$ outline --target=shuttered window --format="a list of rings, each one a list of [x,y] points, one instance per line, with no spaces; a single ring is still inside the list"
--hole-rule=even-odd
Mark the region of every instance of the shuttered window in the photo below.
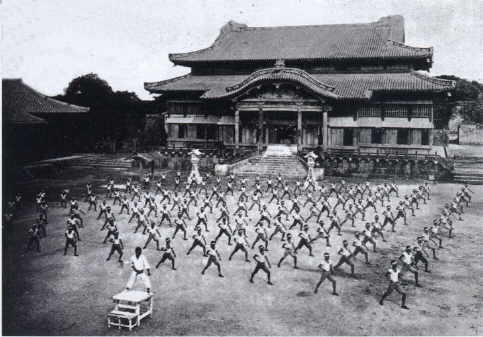
[[[195,139],[197,135],[197,125],[192,124],[188,124],[186,125],[187,129],[187,133],[186,138]]]
[[[381,117],[381,106],[379,105],[364,105],[360,107],[357,110],[358,117]]]
[[[430,130],[428,129],[422,129],[421,132],[421,145],[429,145],[429,136]]]
[[[398,129],[397,132],[397,144],[404,145],[410,144],[409,143],[409,129]]]
[[[384,130],[385,129],[379,128],[373,128],[371,131],[371,143],[374,144],[383,144]]]
[[[411,132],[411,144],[420,145],[421,145],[422,141],[422,134],[421,129],[412,129]]]
[[[168,102],[167,105],[167,109],[169,114],[191,115],[199,115],[203,113],[203,107],[201,103],[197,102],[179,102],[175,101],[177,102]]]
[[[331,138],[330,143],[332,145],[337,146],[341,146],[343,145],[344,135],[343,128],[331,128],[330,131]]]
[[[343,131],[343,145],[346,146],[353,146],[354,144],[354,138],[353,140],[354,133],[354,129],[352,128],[344,128]]]
[[[359,131],[359,143],[364,144],[370,144],[371,142],[371,129],[369,128],[360,128]]]
[[[205,125],[197,125],[196,130],[196,138],[199,139],[205,139],[206,134],[206,130]]]
[[[235,132],[234,126],[230,125],[226,125],[224,126],[223,127],[223,141],[230,144],[235,142],[234,137]]]
[[[429,104],[420,104],[418,105],[413,105],[411,111],[411,117],[418,118],[431,118],[432,115],[433,105]]]
[[[181,138],[182,139],[186,137],[187,130],[187,126],[184,124],[180,124],[179,123],[178,128],[177,138]]]
[[[386,129],[385,128],[383,140],[384,139],[383,143],[386,144],[397,144],[397,136],[398,134],[397,129]]]

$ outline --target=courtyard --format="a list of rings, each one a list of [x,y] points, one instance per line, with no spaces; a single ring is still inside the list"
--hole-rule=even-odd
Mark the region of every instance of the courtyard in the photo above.
[[[434,184],[430,201],[408,219],[408,227],[399,222],[395,233],[385,232],[387,243],[378,240],[378,253],[369,253],[370,265],[365,265],[361,256],[355,260],[356,276],[351,278],[345,266],[334,274],[340,296],[332,296],[329,282],[324,282],[316,295],[313,290],[319,278],[318,266],[325,251],[330,251],[333,263],[337,262],[337,252],[344,238],[352,242],[354,230],[362,230],[364,224],[358,215],[355,229],[345,224],[341,236],[331,233],[332,248],[326,248],[324,240],[314,242],[314,258],[303,249],[298,252],[299,269],[295,270],[289,258],[278,269],[276,265],[283,252],[279,235],[270,242],[268,256],[272,264],[272,286],[267,285],[264,273],[257,274],[254,285],[248,282],[255,263],[245,263],[241,251],[228,261],[232,248],[223,236],[216,246],[221,253],[224,278],[219,278],[213,265],[203,277],[201,271],[206,260],[198,248],[187,257],[196,216],[192,207],[188,241],[181,240],[180,232],[172,244],[177,255],[175,272],[167,263],[154,270],[161,256],[152,242],[144,252],[151,266],[154,297],[154,314],[131,332],[107,328],[106,315],[113,307],[112,296],[124,289],[130,272],[129,263],[121,264],[114,258],[105,262],[111,245],[102,243],[106,232],[100,230],[104,220],[96,220],[97,212],[87,212],[87,203],[80,202],[85,226],[80,229],[79,256],[75,257],[71,251],[63,256],[65,222],[68,211],[55,203],[62,188],[70,188],[75,197],[80,198],[87,182],[92,182],[96,194],[104,196],[102,186],[110,175],[116,176],[116,183],[124,183],[125,175],[97,170],[67,170],[53,178],[36,180],[16,186],[24,196],[24,203],[11,227],[4,229],[4,333],[19,335],[320,335],[481,335],[481,255],[483,203],[483,186],[470,186],[474,192],[471,207],[466,209],[462,222],[455,221],[455,238],[449,240],[445,237],[438,261],[430,260],[431,273],[420,272],[421,289],[414,287],[412,276],[407,275],[404,288],[408,295],[409,311],[400,309],[400,296],[393,292],[382,307],[377,302],[388,285],[384,275],[391,259],[397,259],[406,245],[415,245],[415,239],[453,197],[461,185],[449,184]],[[32,196],[42,188],[46,188],[50,208],[47,237],[41,240],[42,251],[24,253],[28,229],[36,217]],[[112,208],[125,246],[124,260],[128,261],[137,246],[143,246],[148,236],[134,232],[135,223],[127,224],[128,214],[118,215],[119,208],[118,204]],[[219,233],[214,223],[220,212],[215,208],[213,214],[208,213],[210,232],[205,234],[208,242]],[[401,197],[416,186],[417,181],[399,181]],[[233,213],[239,192],[227,198],[229,209]],[[165,224],[160,229],[163,240],[174,230]],[[251,222],[248,231],[249,245],[256,239]],[[256,207],[249,212],[250,221],[259,220]],[[269,207],[270,214],[275,214],[276,207],[273,202]],[[394,210],[398,200],[395,196],[390,199]],[[373,220],[374,213],[369,209],[367,219]],[[173,172],[169,172],[168,180],[172,183]],[[311,219],[311,232],[316,230]],[[308,216],[306,207],[301,215]],[[254,182],[249,181],[250,193]],[[266,194],[262,201],[268,202]]]

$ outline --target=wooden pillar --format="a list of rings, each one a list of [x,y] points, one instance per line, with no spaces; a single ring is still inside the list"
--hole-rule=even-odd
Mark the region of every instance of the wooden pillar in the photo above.
[[[261,107],[259,107],[259,111],[258,130],[258,152],[260,153],[261,150],[263,145],[263,127],[264,115],[263,108]]]
[[[270,130],[269,132],[269,128],[268,126],[264,129],[266,129],[265,132],[265,145],[268,146],[269,142],[269,136]]]
[[[235,148],[238,149],[239,147],[239,110],[236,110],[235,113],[235,136],[234,134],[235,140]]]
[[[323,151],[327,151],[328,147],[328,142],[329,138],[328,131],[328,113],[327,111],[323,111],[323,120],[322,124],[323,130]]]
[[[301,150],[302,148],[302,112],[300,107],[297,107],[297,146],[298,150]]]
[[[432,146],[433,146],[433,129],[430,129],[428,130],[429,134],[429,145]]]

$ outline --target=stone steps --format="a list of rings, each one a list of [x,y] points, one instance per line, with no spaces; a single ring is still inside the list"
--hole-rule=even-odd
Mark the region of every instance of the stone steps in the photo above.
[[[307,171],[304,165],[300,161],[296,155],[292,154],[292,148],[277,145],[277,146],[266,152],[261,156],[255,156],[233,167],[232,172],[236,175],[242,177],[251,177],[255,176],[270,177],[274,177],[280,175],[289,179],[302,179],[306,177]]]
[[[93,167],[114,168],[132,168],[132,160],[127,160],[117,157],[112,157],[100,155],[87,155],[83,157],[72,161],[71,164],[72,166],[85,167]]]
[[[460,183],[466,183],[476,185],[483,185],[483,158],[479,157],[468,157],[466,158],[457,158],[454,163],[453,178],[454,181]]]

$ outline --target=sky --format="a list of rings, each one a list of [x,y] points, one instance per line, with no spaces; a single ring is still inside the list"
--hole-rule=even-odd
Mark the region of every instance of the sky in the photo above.
[[[135,91],[141,99],[153,98],[143,87],[143,83],[162,80],[188,73],[190,68],[172,65],[167,54],[191,51],[210,46],[218,35],[221,27],[231,19],[252,26],[272,26],[372,22],[384,16],[399,14],[405,16],[406,44],[422,47],[434,46],[432,75],[451,74],[472,80],[483,82],[483,0],[266,0],[107,0],[3,0],[0,6],[1,34],[2,78],[22,78],[25,82],[46,95],[61,94],[72,78],[92,72],[107,80],[114,90]]]

